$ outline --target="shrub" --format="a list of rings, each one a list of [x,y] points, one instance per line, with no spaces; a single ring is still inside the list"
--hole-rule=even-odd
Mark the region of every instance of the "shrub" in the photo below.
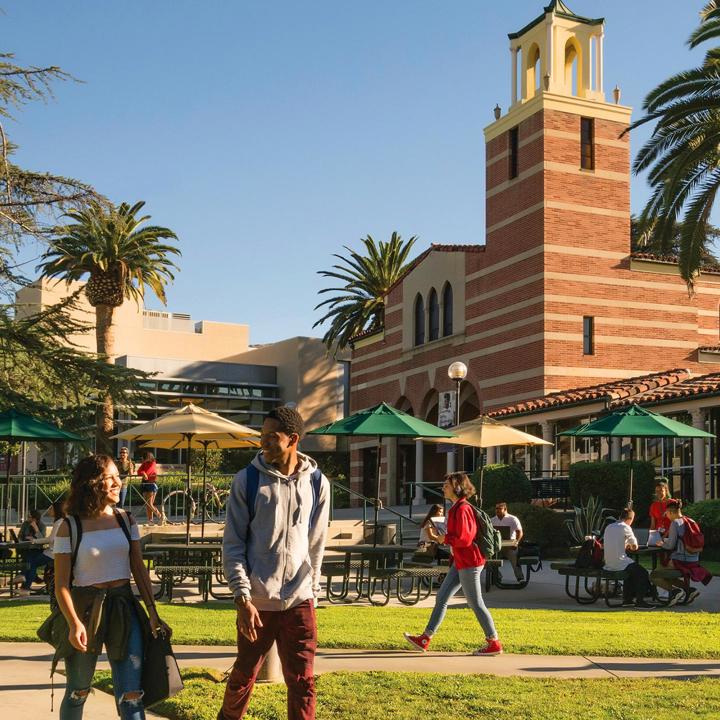
[[[603,506],[617,512],[626,505],[629,483],[630,463],[626,461],[617,462],[586,462],[574,463],[570,468],[570,495],[572,503],[577,506],[584,505],[591,496],[596,497]],[[633,506],[640,525],[648,519],[649,507],[653,496],[655,481],[655,469],[652,463],[644,461],[634,461],[632,465],[633,469]]]
[[[518,517],[522,525],[525,541],[539,544],[543,553],[546,557],[549,551],[556,551],[567,548],[569,543],[568,531],[564,523],[564,514],[551,509],[525,503],[513,503],[508,506],[509,513]]]
[[[524,471],[515,465],[494,464],[486,466],[483,471],[482,495],[481,502],[483,508],[493,514],[496,502],[519,503],[529,503],[532,496],[532,486]],[[472,474],[472,480],[479,495],[480,491],[480,469]]]
[[[695,520],[700,525],[705,537],[706,548],[720,549],[720,499],[700,501],[690,504],[683,508],[683,514]]]

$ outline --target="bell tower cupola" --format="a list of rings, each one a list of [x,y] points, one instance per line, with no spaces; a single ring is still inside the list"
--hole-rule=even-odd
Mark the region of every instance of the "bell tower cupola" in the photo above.
[[[572,12],[562,0],[553,0],[544,9],[544,13],[516,33],[509,33],[511,60],[511,107],[527,102],[543,91],[561,95],[572,96],[604,102],[603,79],[603,52],[604,20],[581,17]]]

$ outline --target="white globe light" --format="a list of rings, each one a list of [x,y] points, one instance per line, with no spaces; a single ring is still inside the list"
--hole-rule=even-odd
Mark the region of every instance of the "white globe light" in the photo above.
[[[456,381],[465,379],[467,375],[468,369],[466,365],[463,362],[457,361],[451,364],[448,369],[448,374],[449,378]]]

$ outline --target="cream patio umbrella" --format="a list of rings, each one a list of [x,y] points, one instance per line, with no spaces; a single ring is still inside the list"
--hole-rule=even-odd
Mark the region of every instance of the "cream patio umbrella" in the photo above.
[[[226,437],[211,438],[194,436],[189,444],[190,449],[203,449],[203,465],[201,531],[201,537],[204,537],[207,505],[206,487],[207,483],[207,450],[215,449],[260,448],[260,443],[259,439],[252,437],[241,439]],[[164,449],[176,449],[180,447],[187,448],[186,442],[170,440],[144,442],[141,447],[152,447]]]
[[[528,445],[532,446],[545,445],[552,445],[552,443],[499,422],[486,415],[482,415],[474,419],[446,429],[455,435],[455,437],[443,439],[431,438],[418,438],[425,442],[440,444],[451,444],[483,448],[511,445]],[[480,473],[480,485],[478,496],[482,503],[482,496],[484,465]]]
[[[226,441],[244,441],[259,437],[260,433],[256,430],[233,422],[216,414],[192,404],[188,404],[146,423],[133,427],[114,436],[115,438],[135,441],[146,446],[178,448],[188,449],[186,468],[186,492],[191,493],[191,478],[190,451],[194,441],[208,440],[208,443]],[[190,529],[190,503],[186,503],[186,539],[189,543]]]

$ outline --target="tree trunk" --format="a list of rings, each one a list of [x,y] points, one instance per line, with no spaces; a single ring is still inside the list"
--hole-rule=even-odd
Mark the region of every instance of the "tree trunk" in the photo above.
[[[114,350],[115,340],[113,324],[114,307],[109,305],[97,305],[95,309],[96,315],[96,345],[98,355],[109,364],[114,364]],[[96,422],[96,452],[112,455],[112,442],[110,438],[114,430],[114,406],[112,398],[109,394],[105,394],[97,409]]]

